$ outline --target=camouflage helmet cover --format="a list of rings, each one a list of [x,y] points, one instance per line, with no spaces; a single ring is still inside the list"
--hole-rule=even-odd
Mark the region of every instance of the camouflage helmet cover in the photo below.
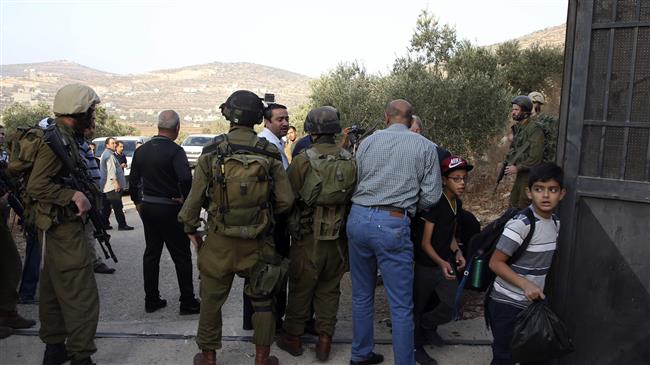
[[[226,119],[236,124],[250,125],[259,124],[262,120],[264,106],[261,99],[253,92],[246,90],[240,90],[236,91],[228,97],[225,103],[221,104],[220,108]]]
[[[68,84],[57,91],[53,104],[53,111],[56,116],[67,115],[73,115],[85,113],[92,107],[100,102],[100,99],[93,89],[83,84]]]
[[[533,103],[536,102],[543,104],[545,103],[545,99],[543,95],[540,92],[534,91],[530,93],[529,93],[528,97],[532,100]]]
[[[525,95],[520,95],[511,100],[511,104],[515,104],[519,106],[522,110],[523,112],[527,113],[531,113],[533,106],[532,100],[527,96]]]
[[[314,134],[336,134],[341,132],[341,125],[339,112],[334,107],[328,106],[324,106],[322,107],[314,108],[307,115],[304,125],[304,130],[309,133]]]

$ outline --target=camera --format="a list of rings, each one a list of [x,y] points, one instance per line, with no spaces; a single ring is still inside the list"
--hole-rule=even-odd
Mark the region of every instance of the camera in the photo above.
[[[350,127],[348,134],[353,134],[357,136],[358,137],[366,133],[366,129],[362,128],[361,128],[357,125],[355,124]]]

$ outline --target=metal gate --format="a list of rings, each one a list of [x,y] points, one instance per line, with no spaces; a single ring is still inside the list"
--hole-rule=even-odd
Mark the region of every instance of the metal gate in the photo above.
[[[572,0],[569,5],[561,111],[558,161],[564,166],[568,193],[561,206],[562,229],[558,254],[554,265],[551,303],[567,324],[574,337],[576,352],[562,359],[562,364],[650,364],[650,0]]]

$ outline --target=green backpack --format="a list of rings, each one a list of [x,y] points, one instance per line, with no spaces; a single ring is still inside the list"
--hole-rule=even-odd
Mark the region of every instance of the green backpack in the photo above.
[[[260,139],[255,146],[236,145],[229,142],[226,135],[223,141],[217,147],[216,160],[213,166],[214,181],[211,196],[213,203],[211,209],[211,214],[216,230],[229,237],[248,239],[255,239],[269,232],[273,222],[272,207],[270,202],[273,182],[271,174],[271,158],[279,159],[281,155],[266,151],[269,143],[266,139]]]
[[[313,222],[312,229],[316,240],[334,240],[340,237],[341,227],[344,227],[346,211],[351,199],[356,183],[357,170],[356,163],[351,153],[343,149],[334,155],[321,154],[314,148],[309,148],[305,152],[309,160],[311,169],[307,175],[298,195],[306,207],[313,211]]]
[[[558,136],[557,133],[558,127],[557,120],[547,115],[542,113],[534,117],[533,121],[541,128],[544,134],[544,145],[543,162],[555,162],[556,157],[557,141]]]

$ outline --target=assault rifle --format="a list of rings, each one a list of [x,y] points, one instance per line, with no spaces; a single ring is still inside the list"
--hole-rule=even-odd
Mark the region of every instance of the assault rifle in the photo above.
[[[111,258],[116,264],[118,261],[110,244],[110,236],[104,227],[101,215],[97,207],[96,194],[98,191],[89,175],[85,166],[77,166],[73,161],[70,154],[70,144],[64,139],[56,125],[51,125],[45,130],[43,139],[62,163],[64,171],[67,176],[63,179],[65,184],[72,189],[82,192],[89,200],[91,204],[91,208],[87,213],[89,218],[95,229],[94,236],[99,242],[106,259]]]
[[[497,177],[495,186],[493,192],[494,193],[496,193],[499,183],[501,182],[505,174],[507,166],[507,161],[503,160],[505,161],[503,162],[499,173]]]

